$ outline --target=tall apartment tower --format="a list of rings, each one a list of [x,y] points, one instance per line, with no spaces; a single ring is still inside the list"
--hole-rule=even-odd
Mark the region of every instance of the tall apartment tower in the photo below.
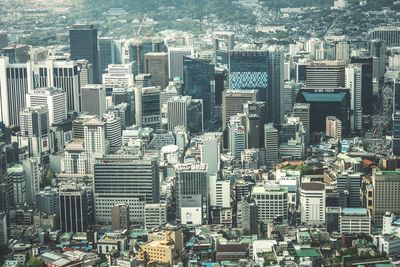
[[[31,65],[30,63],[22,64],[10,64],[8,58],[4,57],[0,57],[0,96],[1,94],[0,103],[0,120],[7,126],[19,126],[19,111],[24,108],[26,104],[26,94],[33,89],[33,81]]]
[[[360,133],[362,130],[362,113],[363,115],[362,106],[362,86],[363,88],[362,79],[362,64],[349,64],[346,68],[346,88],[349,88],[351,96],[350,111],[350,125],[352,130],[356,133]]]
[[[111,224],[113,231],[119,231],[128,230],[130,225],[129,205],[122,203],[121,204],[117,204],[112,207],[111,210]]]
[[[167,53],[159,52],[152,52],[150,53],[146,53],[144,57],[145,63],[145,73],[148,73],[152,75],[153,82],[154,86],[162,87],[160,88],[163,89],[167,86],[169,81],[168,66],[168,55]]]
[[[304,140],[306,144],[308,144],[310,139],[310,104],[308,103],[295,103],[293,107],[293,114],[292,112],[293,117],[297,117],[301,120],[300,121],[302,124],[305,131],[305,136]]]
[[[96,221],[101,222],[108,223],[112,221],[110,210],[115,204],[124,203],[129,205],[129,214],[131,222],[144,222],[144,217],[143,212],[144,204],[149,203],[158,203],[160,198],[159,172],[158,167],[158,158],[139,158],[135,156],[116,154],[114,155],[109,155],[96,159],[94,166],[94,190],[96,213]]]
[[[82,188],[77,185],[67,184],[69,185],[61,185],[59,189],[59,198],[60,230],[63,232],[84,232],[89,229],[90,223],[90,215],[89,210],[87,189],[82,187]]]
[[[242,105],[249,101],[257,101],[259,91],[255,90],[229,90],[227,91],[223,91],[222,100],[222,128],[225,129],[228,125],[231,116],[235,115],[243,112],[243,107]]]
[[[94,80],[95,84],[100,82],[100,70],[98,44],[98,40],[97,29],[92,25],[73,25],[69,32],[70,44],[70,58],[73,60],[78,60],[85,59],[89,61],[93,66]]]
[[[27,107],[38,106],[38,105],[47,106],[49,123],[49,126],[60,123],[67,118],[67,104],[66,93],[59,89],[51,87],[47,87],[49,88],[44,88],[36,89],[28,93],[26,97],[26,103]]]
[[[105,113],[107,108],[106,103],[106,88],[103,87],[103,85],[93,84],[89,85],[87,85],[81,88],[81,102],[82,100],[81,108],[82,112],[86,112],[91,115],[101,115]]]
[[[327,116],[326,119],[326,136],[333,138],[340,139],[341,139],[342,135],[342,122],[337,118],[333,116]]]
[[[279,139],[278,130],[272,125],[274,124],[265,124],[264,126],[265,146],[265,150],[266,154],[265,158],[266,166],[270,168],[272,168],[274,164],[278,163],[279,155]]]

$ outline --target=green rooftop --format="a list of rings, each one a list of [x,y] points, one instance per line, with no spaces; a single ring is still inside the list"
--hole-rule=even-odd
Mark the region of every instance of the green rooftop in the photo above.
[[[304,248],[297,251],[296,252],[297,256],[300,257],[321,257],[321,252],[320,254],[319,250],[308,248],[306,249]]]

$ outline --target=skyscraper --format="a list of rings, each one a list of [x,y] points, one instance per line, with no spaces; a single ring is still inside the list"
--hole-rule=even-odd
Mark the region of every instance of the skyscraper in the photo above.
[[[301,205],[300,209],[301,215],[301,221],[306,224],[310,225],[315,224],[320,224],[325,222],[325,199],[326,195],[325,188],[325,184],[316,182],[310,183],[302,183],[301,187],[300,196],[300,201]]]
[[[41,156],[41,154],[50,150],[48,136],[49,129],[48,126],[48,111],[46,106],[35,106],[23,109],[20,113],[20,131],[21,135],[20,140],[20,146],[27,146],[29,155],[32,156]]]
[[[268,77],[267,98],[262,100],[266,101],[267,107],[267,122],[271,122],[275,124],[279,124],[283,122],[283,102],[284,80],[284,55],[282,51],[271,51],[268,55]]]
[[[272,125],[274,124],[266,124],[265,126],[264,124],[264,129],[265,143],[264,141],[265,146],[266,156],[265,160],[266,164],[267,167],[272,168],[274,164],[276,164],[278,160],[279,156],[279,145],[278,130]]]
[[[94,158],[108,153],[109,147],[109,142],[106,138],[105,131],[105,122],[104,122],[97,118],[93,118],[83,123],[84,131],[84,143],[90,167],[89,169],[93,171]]]
[[[345,73],[346,61],[312,61],[307,64],[306,77],[306,82],[307,88],[317,88],[321,89],[334,88],[341,88],[345,87]]]
[[[267,92],[267,89],[269,85],[268,75],[269,71],[268,67],[269,61],[269,55],[268,51],[229,51],[229,72],[228,76],[229,82],[229,90],[259,90],[259,100],[263,101],[267,101],[269,96]]]
[[[257,101],[259,92],[256,90],[229,90],[227,91],[223,91],[222,98],[222,128],[225,129],[228,125],[231,116],[235,115],[243,112],[243,107],[242,105],[248,101]]]
[[[178,78],[178,76],[181,80],[183,77],[183,60],[184,56],[188,56],[192,55],[193,51],[193,48],[189,47],[172,47],[168,49],[169,71],[169,78],[171,79]]]
[[[394,80],[393,96],[392,101],[393,105],[392,120],[392,151],[393,155],[398,156],[400,156],[400,82],[396,80],[395,82]]]
[[[183,56],[183,95],[188,95],[195,99],[202,99],[204,106],[204,118],[206,123],[210,122],[212,106],[213,101],[211,91],[211,81],[214,80],[214,65],[208,63],[191,57]]]
[[[373,103],[373,57],[352,57],[351,59],[351,63],[356,64],[362,64],[362,91],[361,95],[362,103],[362,109],[363,115],[373,114],[373,105],[370,104]]]
[[[96,213],[96,218],[97,222],[112,222],[110,210],[115,204],[124,203],[129,205],[130,220],[134,222],[144,222],[143,208],[145,203],[158,203],[160,198],[158,158],[139,158],[134,156],[115,154],[96,159],[94,166],[94,186]]]
[[[378,73],[379,80],[383,80],[385,72],[386,72],[386,53],[387,49],[386,44],[383,40],[378,39],[374,39],[370,41],[370,54],[374,57],[378,58],[378,69],[377,73]]]
[[[168,72],[168,55],[167,53],[159,52],[153,52],[149,53],[146,53],[144,56],[145,69],[145,73],[148,73],[152,75],[153,82],[154,86],[158,86],[162,89],[164,89],[168,84],[169,79]]]
[[[114,57],[115,53],[115,47],[114,40],[110,37],[99,37],[98,40],[99,46],[98,44],[99,50],[100,73],[105,73],[109,65],[112,64],[116,63]]]
[[[193,99],[189,96],[177,96],[167,102],[168,112],[167,111],[168,130],[173,131],[176,126],[184,126],[189,132],[194,133],[199,133],[203,132],[203,106],[201,100]]]
[[[68,184],[62,184],[59,189],[59,200],[60,228],[61,232],[84,232],[89,229],[90,223],[90,217],[88,201],[87,189],[78,185]]]
[[[100,71],[99,58],[98,43],[97,29],[92,25],[73,25],[69,32],[70,44],[70,58],[74,60],[87,59],[93,66],[94,80],[95,84],[100,82]]]
[[[297,117],[301,120],[300,121],[302,124],[305,131],[305,143],[307,144],[309,143],[310,135],[310,104],[306,103],[295,103],[293,107],[293,117]]]
[[[349,88],[351,96],[350,111],[350,126],[352,130],[356,133],[360,133],[362,130],[362,86],[363,88],[362,81],[362,64],[349,64],[346,68],[346,88]]]
[[[222,146],[223,132],[208,132],[201,136],[202,140],[201,149],[201,162],[208,164],[208,169],[209,175],[214,174],[218,174],[220,167],[220,160],[221,154],[220,154]]]
[[[106,111],[106,87],[105,89],[102,85],[90,84],[92,85],[87,85],[82,88],[81,89],[81,111],[86,112],[91,115],[101,115],[105,113]]]
[[[31,63],[23,64],[9,64],[8,58],[4,57],[0,57],[0,96],[1,94],[0,103],[0,120],[7,126],[19,126],[19,111],[25,107],[26,99],[26,94],[33,89],[33,80],[31,67]]]
[[[234,158],[235,159],[240,159],[241,157],[241,152],[245,150],[246,148],[246,130],[244,124],[244,114],[236,114],[238,115],[231,116],[229,123],[228,129],[229,139],[229,145],[228,143],[229,150]]]
[[[133,67],[133,63],[127,63],[125,64],[112,64],[107,66],[107,73],[102,74],[102,80],[103,84],[107,87],[114,87],[112,88],[119,87],[117,88],[125,87],[129,87],[134,85]]]
[[[202,217],[204,222],[207,222],[208,217],[209,199],[209,183],[208,168],[207,164],[201,163],[180,163],[175,166],[176,174],[176,218],[181,218],[181,209],[185,201],[185,197],[191,197],[200,198],[200,208],[202,209],[203,215]]]
[[[66,93],[61,90],[56,88],[49,87],[45,88],[36,89],[28,93],[26,97],[26,103],[27,107],[30,107],[39,105],[46,106],[49,114],[49,125],[60,123],[67,118],[67,104]]]
[[[371,35],[372,39],[378,39],[382,40],[390,47],[399,47],[400,45],[400,27],[396,26],[384,26],[382,27],[378,27],[372,30],[372,34]]]
[[[135,90],[135,124],[140,127],[149,127],[158,129],[160,126],[160,87],[136,87]]]
[[[17,163],[6,169],[8,170],[6,171],[7,177],[7,183],[9,187],[8,190],[10,194],[10,198],[11,202],[10,205],[13,207],[21,207],[25,204],[26,200],[26,192],[25,173],[22,164],[18,163]]]

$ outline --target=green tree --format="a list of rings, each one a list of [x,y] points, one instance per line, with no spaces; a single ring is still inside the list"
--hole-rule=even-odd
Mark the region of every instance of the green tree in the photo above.
[[[33,257],[31,258],[30,258],[26,264],[27,267],[44,267],[46,266],[44,261],[41,259],[37,257]]]
[[[48,170],[45,177],[44,182],[44,186],[50,186],[52,183],[53,178],[55,177],[55,173],[50,169],[48,169]]]

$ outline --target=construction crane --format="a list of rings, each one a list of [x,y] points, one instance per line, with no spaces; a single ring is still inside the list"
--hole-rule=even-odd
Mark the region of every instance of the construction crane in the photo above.
[[[140,24],[137,34],[139,37],[140,33],[140,32],[144,23],[147,16],[147,13],[146,13],[143,18]]]

